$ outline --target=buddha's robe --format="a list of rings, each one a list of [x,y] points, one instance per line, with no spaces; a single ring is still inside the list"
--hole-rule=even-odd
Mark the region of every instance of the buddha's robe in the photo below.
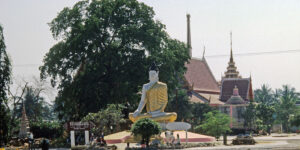
[[[155,112],[157,111],[164,112],[164,110],[167,104],[168,100],[167,90],[167,86],[166,84],[161,82],[156,82],[146,93],[145,101],[146,103],[146,107],[147,113]]]

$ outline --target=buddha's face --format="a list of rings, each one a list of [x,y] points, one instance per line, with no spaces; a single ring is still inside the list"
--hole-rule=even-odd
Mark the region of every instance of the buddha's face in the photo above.
[[[158,81],[158,72],[154,71],[155,70],[150,70],[149,73],[149,78],[150,82],[154,82]]]

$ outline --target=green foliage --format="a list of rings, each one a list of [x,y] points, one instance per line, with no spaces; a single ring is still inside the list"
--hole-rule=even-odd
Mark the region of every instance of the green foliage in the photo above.
[[[286,132],[289,132],[289,127],[292,115],[295,115],[297,109],[295,104],[299,99],[299,93],[296,92],[295,88],[291,87],[287,85],[283,85],[282,89],[279,89],[278,91],[278,95],[279,103],[275,106],[277,117],[277,119],[281,122],[283,126],[283,130]]]
[[[205,119],[205,114],[209,112],[211,112],[217,110],[213,107],[209,106],[209,104],[203,103],[196,103],[192,104],[191,110],[193,115],[192,125],[193,124],[195,126],[203,123]]]
[[[299,127],[300,125],[300,115],[298,114],[295,116],[294,117],[291,121],[291,125]]]
[[[8,126],[10,122],[9,116],[10,117],[8,105],[6,91],[7,93],[8,85],[10,84],[11,80],[11,65],[10,60],[6,52],[6,47],[5,45],[3,33],[3,29],[1,25],[0,26],[0,119],[0,133],[1,131],[0,138],[0,146],[3,144],[7,143],[8,138],[9,134],[10,127]]]
[[[103,109],[99,111],[96,113],[90,113],[81,120],[84,121],[89,121],[93,122],[96,126],[92,131],[95,135],[100,135],[102,131],[105,134],[109,134],[120,131],[120,123],[125,122],[125,121],[123,118],[122,110],[123,106],[119,104],[120,105],[114,104],[109,104],[106,109]],[[112,130],[111,128],[112,126]]]
[[[146,142],[147,147],[148,146],[150,138],[152,135],[156,135],[161,133],[161,129],[160,125],[156,122],[148,118],[143,118],[145,119],[141,119],[134,123],[131,129],[131,132],[136,136],[140,135],[142,138],[142,143]]]
[[[212,111],[214,112],[209,112],[205,114],[205,120],[203,124],[196,127],[197,128],[201,128],[207,134],[216,137],[216,139],[220,139],[218,138],[223,134],[225,134],[231,131],[230,128],[230,118],[229,116],[218,111]]]
[[[166,110],[168,112],[176,112],[177,114],[177,120],[181,121],[184,120],[191,119],[193,115],[192,114],[192,110],[191,112],[192,105],[191,105],[187,95],[187,91],[184,89],[178,89],[175,93],[174,95],[170,95],[171,99],[168,102],[168,104]],[[177,95],[176,97],[176,93],[177,91]]]
[[[50,50],[44,58],[44,65],[40,67],[41,74],[41,78],[51,77],[53,87],[59,82],[58,88],[59,90],[58,96],[55,101],[55,107],[60,119],[67,120],[79,120],[90,112],[96,112],[100,109],[111,103],[124,103],[128,101],[132,104],[138,103],[139,92],[142,86],[148,79],[147,73],[149,65],[154,61],[160,65],[160,81],[167,83],[169,92],[174,90],[178,81],[177,79],[182,77],[185,70],[184,64],[189,58],[186,45],[182,42],[170,38],[165,30],[165,25],[153,19],[155,14],[152,8],[142,3],[135,0],[120,0],[116,1],[106,0],[87,0],[78,2],[71,8],[64,8],[49,24],[53,36],[58,42]]]
[[[270,131],[275,120],[276,119],[272,116],[275,114],[275,107],[271,105],[268,105],[261,103],[256,106],[257,114],[256,114],[258,119],[262,121],[261,124],[266,127],[262,127],[265,129],[266,129],[269,134],[270,134],[271,131]]]
[[[242,115],[245,121],[244,122],[244,126],[246,129],[250,129],[250,130],[255,128],[256,122],[256,110],[257,112],[255,105],[251,100],[250,103],[247,107],[245,111],[244,111]]]
[[[257,119],[256,121],[256,125],[258,130],[264,130],[268,132],[270,135],[272,126],[275,120],[274,116],[276,112],[275,111],[275,106],[278,105],[278,101],[276,98],[275,94],[269,86],[265,84],[263,84],[260,89],[255,90],[255,101],[258,102],[258,103],[255,109],[256,113],[256,115],[255,113]]]
[[[275,94],[269,86],[265,84],[263,84],[260,89],[256,89],[254,92],[254,96],[255,96],[254,98],[257,103],[261,103],[265,105],[273,105],[277,104],[278,101],[277,100],[275,97]]]
[[[272,89],[265,85],[264,85],[259,89],[255,90],[255,101],[259,102],[259,103],[256,108],[256,114],[258,119],[256,123],[258,128],[258,129],[262,129],[266,130],[270,133],[271,126],[272,126],[275,121],[282,124],[284,132],[289,132],[290,124],[291,126],[292,116],[297,115],[296,101],[300,100],[299,99],[299,93],[296,92],[295,88],[291,87],[287,85],[283,85],[281,89],[276,89],[275,92]]]
[[[11,128],[9,125],[10,121],[10,113],[4,104],[0,103],[0,131],[1,132],[0,137],[0,147],[5,143],[9,142],[8,141],[9,136],[9,132]]]
[[[53,138],[57,138],[61,136],[63,132],[63,126],[58,122],[50,122],[42,121],[39,121],[35,122],[31,122],[30,125],[30,130],[33,134],[35,139],[36,138],[40,138],[43,137],[53,139]]]
[[[3,29],[1,25],[0,26],[0,104],[5,103],[6,103],[7,98],[6,95],[6,91],[8,88],[9,83],[10,85],[11,77],[11,65],[10,60],[6,52],[6,48],[4,40],[3,31]]]

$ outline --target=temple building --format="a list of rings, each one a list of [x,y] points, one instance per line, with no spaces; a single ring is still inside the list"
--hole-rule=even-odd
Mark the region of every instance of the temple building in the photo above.
[[[238,88],[240,96],[248,103],[251,100],[253,100],[253,98],[252,81],[251,76],[248,78],[242,78],[237,70],[237,68],[233,59],[232,44],[232,33],[230,33],[231,44],[230,57],[230,61],[229,59],[227,70],[224,77],[222,77],[220,91],[220,101],[226,103],[232,95],[233,94],[232,92],[234,88]]]
[[[232,41],[232,33],[230,33],[230,57],[227,69],[225,73],[220,82],[216,80],[204,56],[205,48],[204,49],[202,58],[196,58],[192,57],[192,53],[190,20],[190,16],[191,15],[187,14],[187,45],[189,50],[189,54],[191,58],[189,62],[185,64],[187,70],[184,76],[185,86],[188,91],[189,100],[193,103],[206,103],[213,107],[215,107],[222,112],[227,114],[231,117],[231,121],[230,126],[234,129],[244,129],[244,120],[242,115],[246,108],[253,99],[252,81],[251,76],[248,78],[242,78],[238,71],[233,58]]]
[[[229,115],[231,119],[230,126],[232,129],[243,130],[244,128],[244,121],[243,114],[249,104],[250,101],[253,101],[253,96],[252,83],[251,76],[248,78],[242,78],[237,70],[237,68],[233,59],[232,44],[232,33],[230,33],[230,43],[231,47],[230,52],[230,61],[229,59],[227,70],[224,77],[222,77],[220,95],[219,100],[225,103],[224,105],[218,105],[218,108],[220,111]]]
[[[191,15],[187,14],[187,45],[189,50],[189,54],[191,58],[189,62],[185,64],[187,70],[184,76],[185,86],[188,90],[190,101],[194,103],[209,103],[213,102],[214,103],[223,104],[222,102],[218,100],[219,98],[220,89],[218,83],[210,69],[204,55],[205,49],[204,47],[203,57],[201,58],[196,58],[192,57],[191,35],[190,20],[190,16]]]

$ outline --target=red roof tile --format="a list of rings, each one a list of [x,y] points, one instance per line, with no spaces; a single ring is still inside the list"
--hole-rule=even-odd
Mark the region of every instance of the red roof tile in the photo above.
[[[189,85],[200,90],[206,91],[220,91],[219,87],[208,65],[205,60],[205,59],[203,60],[192,58],[189,63],[186,64],[187,70],[184,76]]]

